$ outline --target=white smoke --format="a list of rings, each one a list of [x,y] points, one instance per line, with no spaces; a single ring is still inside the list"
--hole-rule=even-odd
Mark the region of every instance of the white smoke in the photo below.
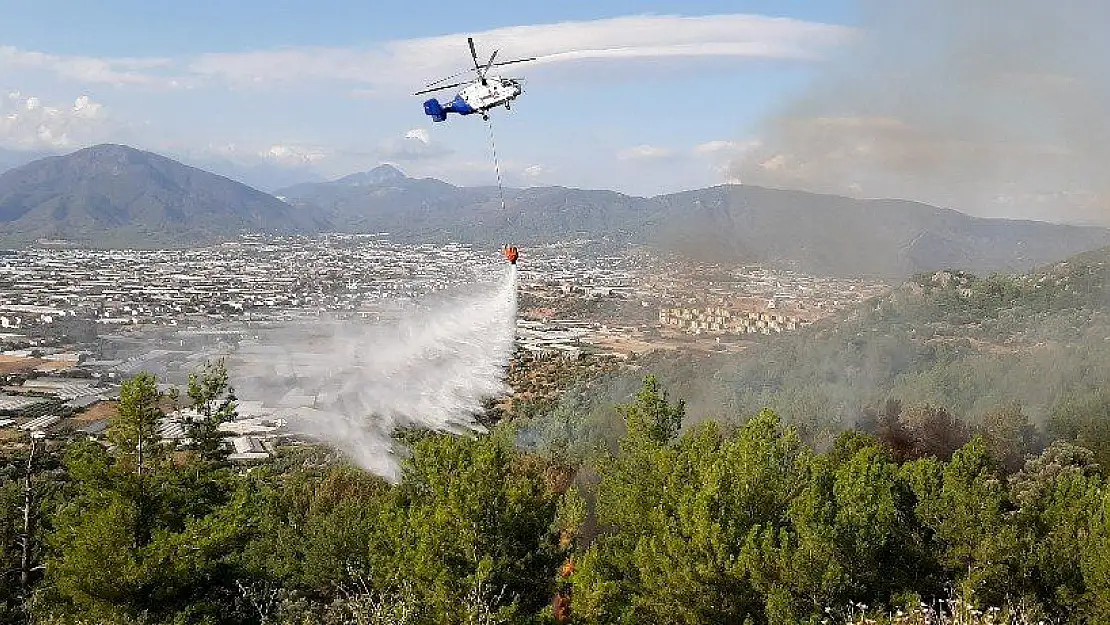
[[[729,172],[747,184],[867,197],[893,197],[923,201],[985,217],[1004,217],[1110,225],[1110,181],[1104,173],[1110,155],[1110,39],[1104,35],[1110,19],[1110,4],[1104,0],[1073,0],[1062,4],[1033,0],[859,0],[862,36],[840,54],[808,89],[764,121],[759,145],[734,155]]]
[[[396,427],[414,427],[463,433],[485,431],[474,416],[482,410],[482,401],[510,392],[503,378],[514,345],[516,310],[516,270],[511,265],[499,280],[465,286],[467,292],[427,299],[392,323],[335,320],[311,324],[304,323],[263,333],[255,345],[244,345],[227,362],[240,398],[279,402],[278,414],[288,419],[293,429],[324,440],[349,455],[357,464],[388,479],[398,479],[399,460],[391,435]]]

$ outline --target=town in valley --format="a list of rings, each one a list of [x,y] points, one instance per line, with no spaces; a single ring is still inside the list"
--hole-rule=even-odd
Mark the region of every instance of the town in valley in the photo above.
[[[449,292],[506,270],[495,251],[467,245],[410,244],[383,235],[251,236],[205,248],[132,251],[36,247],[0,255],[0,445],[25,445],[24,433],[41,432],[44,437],[103,436],[115,410],[121,381],[142,371],[155,373],[164,388],[186,385],[189,374],[230,353],[249,360],[251,339],[261,329],[287,323],[311,324],[332,318],[387,325],[438,292]],[[641,248],[577,241],[522,249],[519,271],[516,351],[507,376],[516,397],[554,397],[562,380],[595,368],[610,368],[658,349],[696,353],[738,352],[773,335],[792,332],[890,288],[886,284],[858,279],[818,277],[753,265],[702,264]],[[301,438],[282,415],[286,407],[278,397],[238,397],[237,420],[220,425],[233,461],[249,463],[270,458],[276,444]],[[164,440],[180,442],[187,437],[191,410],[178,406],[168,410],[157,431]]]

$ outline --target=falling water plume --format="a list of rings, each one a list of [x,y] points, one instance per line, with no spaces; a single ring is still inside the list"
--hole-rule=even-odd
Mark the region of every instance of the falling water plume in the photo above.
[[[392,435],[399,426],[461,433],[484,432],[484,428],[475,420],[484,400],[510,392],[503,375],[513,350],[517,302],[516,267],[509,266],[500,279],[470,284],[447,295],[430,296],[392,322],[369,323],[361,320],[324,320],[268,330],[254,344],[243,345],[228,360],[240,397],[277,401],[277,415],[287,419],[290,428],[334,445],[365,469],[394,480],[398,478],[399,460]]]

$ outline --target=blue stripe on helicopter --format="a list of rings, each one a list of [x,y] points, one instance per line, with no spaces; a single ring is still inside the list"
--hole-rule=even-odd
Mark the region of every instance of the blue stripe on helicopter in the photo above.
[[[462,115],[468,115],[477,112],[474,108],[469,105],[461,96],[456,96],[452,101],[442,104],[433,98],[425,101],[424,106],[425,113],[432,117],[433,121],[438,122],[446,121],[448,113],[453,112]]]
[[[461,115],[468,115],[473,113],[476,111],[458,94],[444,109],[451,112],[455,112]]]

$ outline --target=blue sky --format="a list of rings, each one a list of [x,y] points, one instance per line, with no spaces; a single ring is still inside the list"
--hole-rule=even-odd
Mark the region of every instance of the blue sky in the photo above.
[[[431,124],[413,90],[468,66],[467,35],[474,35],[484,56],[497,47],[502,57],[539,56],[540,61],[506,68],[505,74],[526,79],[526,92],[509,112],[496,110],[493,120],[506,181],[515,186],[558,185],[610,189],[646,195],[734,182],[859,196],[909,198],[980,215],[1110,225],[1110,185],[1103,171],[1110,154],[1110,40],[1103,31],[1110,14],[1106,0],[1078,0],[1063,11],[1042,0],[674,0],[421,2],[200,0],[186,2],[42,0],[4,3],[0,32],[0,150],[65,152],[96,143],[117,142],[162,153],[269,190],[295,182],[334,178],[389,162],[409,173],[469,185],[494,183],[486,125],[476,116]]]
[[[411,91],[467,65],[466,35],[476,34],[481,54],[498,45],[501,58],[620,47],[644,51],[637,59],[591,58],[515,66],[508,74],[525,78],[527,91],[510,112],[498,111],[493,121],[508,181],[519,185],[558,184],[652,194],[728,181],[727,163],[754,138],[761,121],[805,87],[852,34],[856,8],[850,1],[527,2],[496,0],[479,3],[216,1],[157,3],[146,0],[106,0],[98,3],[44,0],[7,4],[0,34],[0,112],[0,147],[23,150],[67,151],[102,141],[127,143],[238,175],[260,186],[312,177],[331,178],[390,161],[412,175],[433,176],[462,184],[493,183],[486,126],[475,116],[432,125]],[[717,45],[719,51],[679,57],[657,47]]]

